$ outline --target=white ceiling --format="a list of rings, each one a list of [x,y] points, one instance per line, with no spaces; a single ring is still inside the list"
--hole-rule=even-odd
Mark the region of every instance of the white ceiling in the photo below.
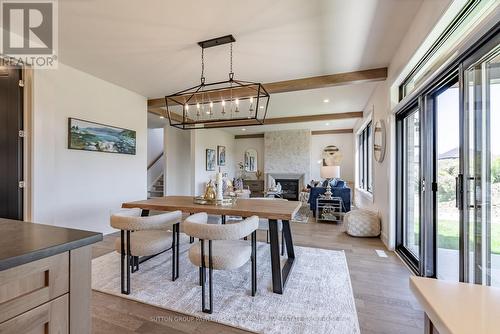
[[[223,0],[202,1],[196,0],[171,1],[161,0],[133,1],[129,0],[59,0],[59,54],[62,62],[141,94],[147,97],[160,97],[198,83],[200,73],[200,49],[196,42],[232,33],[238,39],[234,46],[234,70],[238,79],[268,82],[387,66],[397,48],[422,0],[261,0],[245,1]],[[228,46],[206,49],[206,76],[208,81],[225,79],[228,71]],[[282,106],[274,102],[277,115],[287,114],[286,103]],[[292,95],[302,100],[303,94]],[[282,98],[273,95],[273,102]],[[332,109],[341,107],[331,104]]]

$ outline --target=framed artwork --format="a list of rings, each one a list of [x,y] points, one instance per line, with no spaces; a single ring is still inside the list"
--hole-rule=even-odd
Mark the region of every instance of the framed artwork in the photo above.
[[[215,171],[216,161],[216,151],[213,149],[206,149],[206,171]]]
[[[225,166],[226,158],[226,150],[225,146],[217,146],[217,157],[218,165],[221,166]]]
[[[116,153],[136,155],[136,131],[111,126],[89,121],[73,118],[68,118],[68,149],[102,152],[111,153]]]

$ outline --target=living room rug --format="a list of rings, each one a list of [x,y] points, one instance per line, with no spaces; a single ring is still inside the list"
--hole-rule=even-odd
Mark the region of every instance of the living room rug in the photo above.
[[[201,312],[201,291],[198,268],[191,264],[187,256],[190,245],[183,234],[180,255],[180,276],[175,282],[171,282],[171,250],[159,255],[141,264],[139,272],[131,274],[131,294],[127,296],[120,293],[120,255],[114,252],[92,260],[92,288],[98,291],[141,302],[166,309],[258,333],[320,333],[355,334],[360,333],[354,298],[346,260],[344,252],[295,246],[296,260],[283,295],[272,293],[272,287],[269,244],[257,243],[257,261],[258,289],[255,297],[251,297],[251,279],[250,262],[238,269],[230,271],[213,271],[213,292],[214,310],[212,315]]]

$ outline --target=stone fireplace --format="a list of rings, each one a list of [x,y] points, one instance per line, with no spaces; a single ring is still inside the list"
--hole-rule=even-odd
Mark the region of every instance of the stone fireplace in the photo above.
[[[284,131],[266,132],[264,139],[264,168],[266,184],[267,189],[275,180],[283,180],[281,184],[285,183],[295,190],[297,187],[298,193],[304,188],[310,177],[311,159],[311,132],[308,130],[288,130]]]

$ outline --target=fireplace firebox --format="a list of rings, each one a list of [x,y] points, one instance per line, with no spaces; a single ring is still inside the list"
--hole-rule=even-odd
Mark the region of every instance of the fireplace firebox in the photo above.
[[[282,198],[295,201],[298,201],[299,195],[299,180],[297,179],[275,179],[276,184],[280,182],[282,189]]]

